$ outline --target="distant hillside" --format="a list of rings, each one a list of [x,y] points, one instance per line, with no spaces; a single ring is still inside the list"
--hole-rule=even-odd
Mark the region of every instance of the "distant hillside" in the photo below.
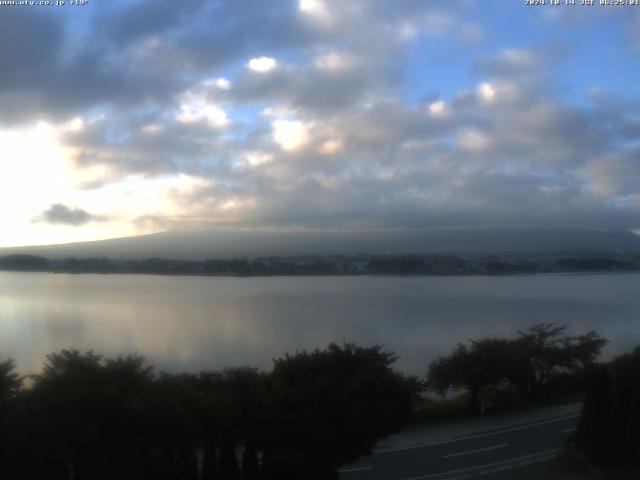
[[[628,231],[560,230],[507,230],[466,229],[456,230],[369,231],[365,232],[251,232],[226,230],[205,232],[167,232],[142,236],[62,245],[21,247],[0,249],[0,256],[15,254],[32,254],[54,259],[72,256],[79,257],[142,258],[157,257],[183,259],[194,259],[269,256],[356,254],[416,254],[441,252],[474,253],[533,252],[557,251],[577,252],[590,251],[617,252],[640,251],[640,236]]]

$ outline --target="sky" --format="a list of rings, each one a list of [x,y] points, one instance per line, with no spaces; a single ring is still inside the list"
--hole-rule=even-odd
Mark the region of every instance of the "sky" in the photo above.
[[[561,5],[526,6],[522,0],[471,1],[349,0],[90,0],[84,5],[0,5],[0,246],[65,243],[175,230],[398,230],[485,227],[533,228],[640,229],[640,7]]]

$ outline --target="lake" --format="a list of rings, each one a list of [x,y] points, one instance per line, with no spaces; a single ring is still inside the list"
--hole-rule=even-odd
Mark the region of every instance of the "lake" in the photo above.
[[[595,329],[611,341],[605,352],[607,358],[640,344],[640,274],[413,277],[297,277],[241,278],[229,277],[179,277],[136,275],[78,275],[0,272],[0,358],[13,357],[22,372],[37,372],[46,354],[64,348],[90,349],[103,354],[140,352],[156,367],[170,371],[195,371],[247,365],[269,369],[273,358],[298,350],[325,346],[330,342],[355,342],[364,346],[381,344],[401,355],[396,367],[410,374],[423,374],[432,358],[447,353],[457,342],[484,336],[513,336],[519,330],[540,322],[566,323],[571,334]]]

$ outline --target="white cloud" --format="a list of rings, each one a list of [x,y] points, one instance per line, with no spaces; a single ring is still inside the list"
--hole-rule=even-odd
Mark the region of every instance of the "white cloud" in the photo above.
[[[449,109],[446,103],[442,100],[438,100],[433,102],[428,105],[427,110],[430,116],[437,117],[444,117],[449,113]]]
[[[277,143],[284,151],[293,151],[298,149],[307,143],[309,137],[308,126],[298,120],[288,120],[280,119],[272,122],[272,137],[275,143]]]
[[[299,0],[298,5],[300,11],[310,15],[319,16],[324,16],[328,15],[328,10],[326,4],[321,0]]]
[[[332,155],[337,153],[343,150],[344,146],[343,142],[338,139],[331,139],[322,143],[320,150],[322,154],[328,155]]]
[[[271,118],[292,116],[295,115],[295,111],[293,109],[283,106],[277,106],[273,107],[267,107],[263,109],[259,114],[263,117],[271,117]]]
[[[476,88],[476,93],[481,103],[487,105],[493,103],[496,97],[496,91],[493,85],[487,82],[483,82]]]
[[[231,88],[231,84],[229,80],[223,77],[217,79],[215,85],[219,88],[223,90],[228,90]]]
[[[272,154],[259,151],[250,151],[245,154],[245,159],[246,163],[250,166],[255,167],[269,163],[273,161],[273,156]]]
[[[255,72],[262,73],[266,73],[272,71],[277,66],[277,62],[274,58],[264,56],[260,57],[254,58],[247,63],[247,67],[251,70]]]
[[[63,131],[73,132],[77,132],[81,130],[85,127],[85,123],[82,117],[76,117],[71,120],[62,124],[59,128]]]
[[[215,78],[209,79],[202,81],[199,85],[206,88],[214,88],[222,90],[229,90],[231,87],[231,82],[227,78],[223,77],[218,77],[220,78]]]
[[[204,95],[193,92],[187,92],[182,96],[179,111],[176,116],[176,120],[182,123],[193,123],[202,121],[206,121],[208,125],[215,128],[225,126],[228,122],[228,117],[225,111],[221,108],[209,102]]]
[[[143,126],[141,129],[142,132],[146,134],[153,134],[160,133],[164,129],[162,125],[154,123],[150,124],[148,124]]]

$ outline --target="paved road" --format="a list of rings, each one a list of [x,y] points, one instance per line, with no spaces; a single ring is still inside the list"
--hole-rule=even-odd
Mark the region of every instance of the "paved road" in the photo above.
[[[476,477],[491,480],[541,478],[548,480],[566,478],[574,478],[553,472],[551,462],[570,434],[575,430],[578,414],[571,414],[560,417],[544,419],[529,423],[444,441],[404,447],[382,449],[378,450],[372,455],[341,469],[341,480],[457,480]]]

